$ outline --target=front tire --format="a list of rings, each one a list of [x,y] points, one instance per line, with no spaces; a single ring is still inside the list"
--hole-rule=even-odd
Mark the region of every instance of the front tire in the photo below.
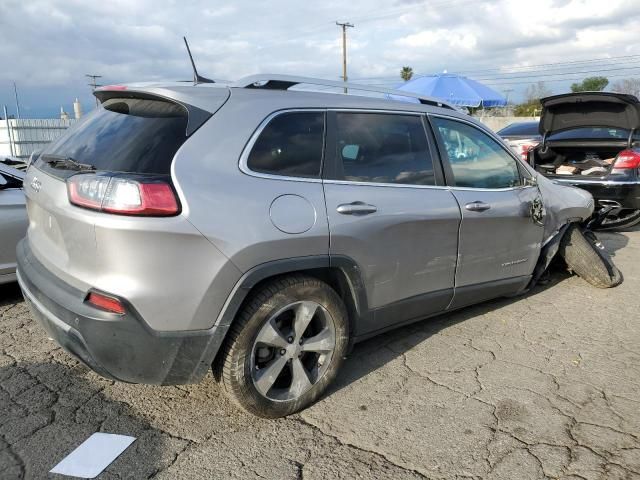
[[[622,283],[623,278],[621,273],[615,265],[601,243],[593,233],[589,231],[583,232],[577,224],[571,224],[565,233],[561,241],[558,253],[563,257],[569,269],[592,285],[599,288],[609,288],[614,287]]]
[[[316,402],[336,376],[347,350],[349,329],[346,309],[340,297],[329,285],[313,277],[301,275],[292,275],[270,281],[249,297],[242,308],[228,335],[220,364],[222,381],[224,388],[233,401],[246,411],[265,418],[274,418],[290,415]]]

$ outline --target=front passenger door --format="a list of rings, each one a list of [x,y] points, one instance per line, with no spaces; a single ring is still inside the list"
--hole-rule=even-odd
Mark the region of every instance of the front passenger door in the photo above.
[[[462,217],[460,232],[458,264],[456,272],[454,299],[451,306],[455,308],[514,292],[526,286],[537,262],[543,236],[542,218],[533,218],[532,212],[538,212],[542,201],[538,188],[524,178],[526,173],[500,143],[485,132],[469,123],[448,117],[430,116],[436,135],[448,183],[460,206]]]

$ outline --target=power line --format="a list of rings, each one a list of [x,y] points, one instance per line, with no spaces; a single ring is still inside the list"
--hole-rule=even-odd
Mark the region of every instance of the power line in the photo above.
[[[512,85],[531,84],[537,82],[537,77],[533,77],[527,81],[505,82],[496,81],[492,81],[484,82],[488,85],[499,86]],[[582,80],[586,77],[582,76],[577,77],[567,77],[559,79],[544,80],[545,83],[556,83],[568,81],[578,80]],[[620,74],[608,75],[607,78],[627,77],[631,74],[627,73]]]
[[[640,68],[640,65],[635,65],[633,66],[616,68],[604,69],[600,69],[580,71],[572,71],[562,72],[543,74],[536,74],[535,77],[544,77],[566,75],[601,73],[606,72],[625,70],[636,69]],[[523,78],[528,78],[532,75],[530,74],[526,75],[512,76],[507,77],[502,75],[499,76],[479,77],[474,77],[475,80],[490,80],[503,79],[507,80]]]
[[[561,66],[552,68],[561,68],[562,66],[586,63],[612,62],[616,63],[621,60],[627,60],[633,58],[639,58],[640,54],[632,55],[594,59],[590,59],[552,63],[515,66],[510,68],[511,70],[520,69],[526,69],[542,67]],[[519,73],[521,72],[505,72],[500,68],[490,68],[492,69],[470,70],[462,70],[457,73],[479,73],[488,72]]]
[[[607,58],[553,63],[545,64],[538,64],[526,66],[514,67],[510,70],[517,69],[529,69],[541,67],[548,67],[541,70],[517,71],[506,71],[501,68],[488,69],[482,70],[455,70],[455,73],[460,74],[481,73],[485,71],[487,76],[493,76],[491,72],[495,72],[495,75],[508,75],[512,74],[525,73],[529,74],[537,72],[546,72],[550,69],[562,69],[572,65],[588,63],[595,63],[606,62],[601,65],[592,65],[595,66],[609,66],[608,64],[614,66],[634,58],[633,63],[640,60],[640,55],[629,55],[627,56],[613,57]],[[376,77],[359,77],[352,80],[378,80],[395,79],[395,76],[380,76]],[[569,74],[574,72],[565,72]],[[418,77],[421,75],[415,75]]]

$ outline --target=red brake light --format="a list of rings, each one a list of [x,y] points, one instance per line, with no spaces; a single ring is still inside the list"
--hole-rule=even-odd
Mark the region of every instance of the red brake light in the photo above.
[[[534,148],[537,144],[523,144],[521,145],[520,146],[520,155],[523,161],[528,162],[528,155],[530,150]]]
[[[126,312],[123,304],[118,300],[114,298],[95,292],[90,292],[87,298],[87,302],[92,305],[102,310],[108,311],[114,313],[122,315]]]
[[[179,206],[175,193],[169,184],[156,178],[142,177],[112,177],[107,175],[87,174],[78,174],[67,179],[68,195],[70,203],[85,208],[123,215],[164,216],[171,216],[179,213]]]
[[[624,150],[618,154],[614,163],[613,168],[616,169],[633,169],[640,168],[640,152],[633,150]]]

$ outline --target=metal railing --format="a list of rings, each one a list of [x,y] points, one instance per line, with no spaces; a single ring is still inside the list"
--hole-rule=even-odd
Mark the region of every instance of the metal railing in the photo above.
[[[10,156],[23,159],[28,158],[33,151],[40,150],[49,143],[63,134],[65,130],[78,121],[74,119],[65,120],[57,119],[2,119],[0,122],[0,156]]]

